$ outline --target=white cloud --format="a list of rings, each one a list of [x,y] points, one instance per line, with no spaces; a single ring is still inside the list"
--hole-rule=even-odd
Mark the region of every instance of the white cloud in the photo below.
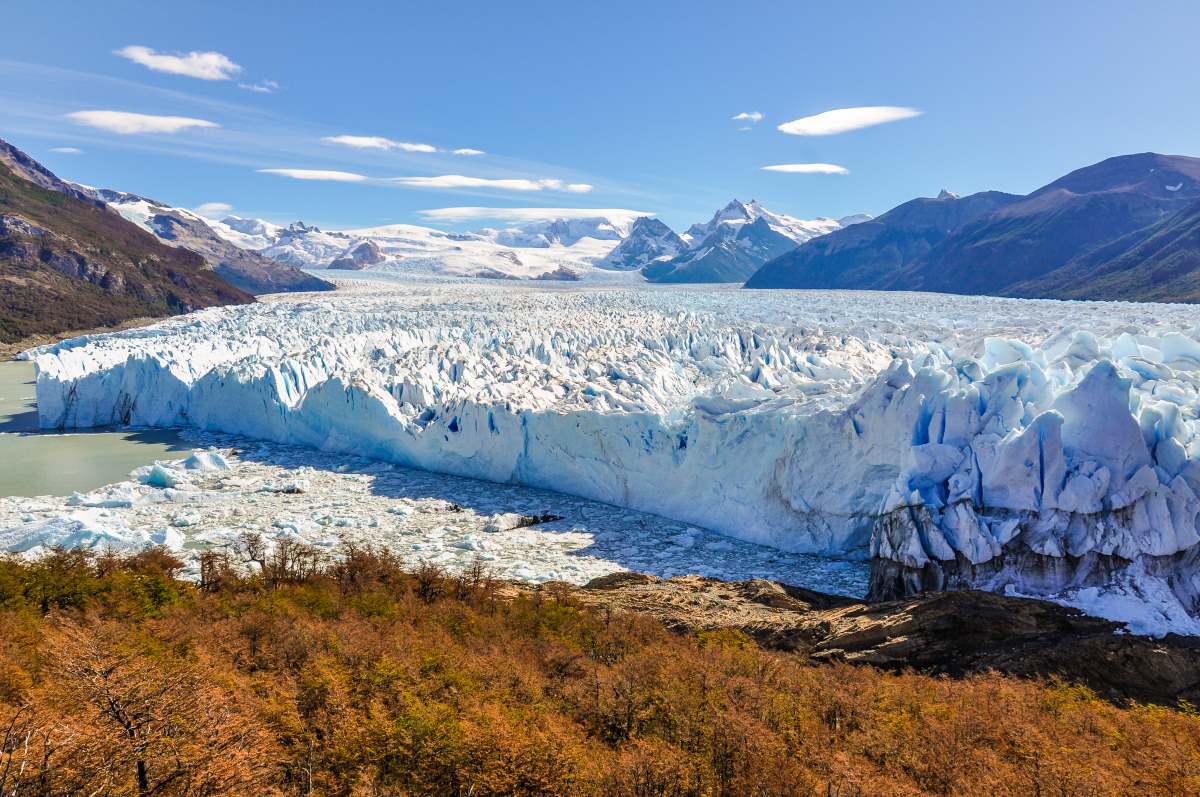
[[[371,149],[388,150],[397,149],[408,152],[421,153],[437,153],[437,148],[429,144],[401,142],[378,136],[337,135],[333,136],[323,137],[322,141],[347,146],[357,149]]]
[[[220,126],[212,121],[188,117],[152,115],[108,110],[90,110],[68,113],[68,117],[81,124],[121,134],[163,133],[170,134],[189,128],[216,128]]]
[[[807,174],[831,174],[844,175],[849,173],[847,169],[839,165],[824,163],[795,163],[789,164],[770,165],[762,167],[763,170],[777,172]]]
[[[241,67],[225,55],[217,52],[160,53],[146,46],[130,45],[113,53],[155,71],[191,77],[204,80],[228,80],[241,71]]]
[[[49,149],[52,152],[63,154],[82,154],[83,150],[75,147],[54,147]]]
[[[913,108],[890,106],[867,106],[832,110],[815,115],[801,118],[779,125],[778,130],[791,135],[812,136],[831,135],[909,118],[921,115],[922,111]]]
[[[227,203],[219,202],[208,202],[200,205],[194,209],[194,212],[201,216],[213,218],[226,214],[233,210],[233,206]]]
[[[601,217],[617,220],[631,220],[638,217],[656,215],[648,212],[624,209],[604,208],[507,208],[485,207],[449,207],[416,211],[425,221],[453,223],[481,220],[491,220],[513,222],[523,222],[560,219],[594,218]]]
[[[753,124],[762,120],[764,116],[761,112],[755,111],[749,112],[742,112],[732,117],[732,121],[742,121],[749,122]]]
[[[484,151],[471,148],[460,148],[452,151],[454,155],[465,156],[478,156],[486,154]]]
[[[268,80],[263,80],[255,84],[239,83],[238,87],[245,90],[257,93],[272,93],[281,87],[276,81]]]
[[[583,183],[565,183],[561,180],[555,179],[534,180],[522,178],[502,178],[498,179],[473,177],[460,175],[441,175],[429,177],[404,177],[390,178],[391,182],[411,187],[442,189],[485,188],[527,192],[535,192],[544,190],[563,191],[571,193],[586,193],[592,190],[593,186]]]
[[[256,170],[260,173],[278,175],[300,180],[347,182],[360,182],[369,179],[364,175],[342,171],[286,168],[268,168]]]

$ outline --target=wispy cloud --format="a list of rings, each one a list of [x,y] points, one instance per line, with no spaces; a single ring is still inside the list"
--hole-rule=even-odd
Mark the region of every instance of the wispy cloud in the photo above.
[[[68,113],[67,117],[80,124],[120,134],[172,134],[188,128],[218,128],[219,124],[207,120],[189,117],[152,115],[110,110],[90,110]]]
[[[288,168],[267,168],[256,170],[260,173],[277,175],[301,180],[345,182],[366,182],[369,178],[363,175],[344,171]]]
[[[732,117],[732,121],[740,121],[755,124],[759,122],[764,118],[764,114],[758,111],[753,111],[749,112],[742,112]]]
[[[480,156],[486,154],[484,151],[478,149],[468,148],[460,148],[452,151],[452,154],[460,156]]]
[[[763,166],[761,170],[777,172],[805,174],[832,174],[841,175],[850,174],[847,169],[839,165],[824,163],[795,163]]]
[[[276,81],[270,80],[263,80],[256,83],[239,83],[238,87],[244,90],[256,93],[261,93],[266,94],[273,93],[281,87]]]
[[[389,150],[398,149],[406,152],[421,153],[434,153],[438,151],[436,147],[428,144],[395,141],[384,137],[375,136],[338,135],[323,137],[322,141],[358,149],[368,149]]]
[[[787,122],[778,126],[778,130],[787,134],[803,136],[819,136],[836,134],[914,117],[921,115],[922,111],[913,108],[892,106],[867,106],[833,110]]]
[[[52,147],[49,151],[61,154],[82,154],[84,150],[74,147]]]
[[[490,188],[513,191],[534,192],[546,190],[563,191],[570,193],[587,193],[594,189],[592,185],[584,183],[569,183],[556,179],[501,178],[497,179],[473,177],[461,175],[442,175],[429,177],[403,177],[389,178],[390,182],[412,187],[444,189]]]
[[[233,210],[233,205],[222,202],[208,202],[197,206],[193,211],[199,215],[210,218],[214,218],[228,213]]]
[[[638,217],[656,215],[650,212],[612,208],[542,208],[449,207],[416,211],[422,219],[432,222],[454,223],[483,220],[522,222],[561,219],[595,218],[600,217],[616,220],[631,220]]]
[[[129,45],[113,53],[155,71],[206,80],[229,80],[243,69],[227,56],[216,51],[179,53],[161,53],[147,47],[138,45]]]

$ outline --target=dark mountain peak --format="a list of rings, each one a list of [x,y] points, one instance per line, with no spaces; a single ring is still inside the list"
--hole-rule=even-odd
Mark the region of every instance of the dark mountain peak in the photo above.
[[[657,218],[650,216],[639,216],[633,223],[630,230],[630,235],[637,233],[659,235],[671,230],[669,226]]]
[[[45,189],[69,195],[81,200],[101,207],[105,204],[78,187],[62,180],[40,163],[12,144],[0,138],[0,164],[7,166],[10,171],[18,177]]]
[[[943,188],[940,191],[936,198],[939,200],[956,200],[960,198],[960,195]]]
[[[1074,195],[1080,195],[1104,192],[1123,192],[1140,194],[1151,198],[1172,201],[1186,200],[1200,195],[1200,158],[1165,155],[1148,152],[1112,157],[1098,163],[1075,170],[1030,194],[1027,200],[1035,202],[1046,195],[1068,193]]]
[[[657,259],[673,257],[687,249],[687,243],[662,221],[653,217],[643,216],[635,219],[628,234],[609,254],[599,265],[606,268],[629,270],[640,268]]]

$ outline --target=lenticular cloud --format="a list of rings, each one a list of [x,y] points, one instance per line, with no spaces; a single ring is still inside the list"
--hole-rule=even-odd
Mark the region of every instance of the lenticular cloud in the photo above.
[[[915,108],[890,106],[867,106],[833,110],[787,122],[778,126],[779,131],[792,135],[809,136],[832,135],[914,117],[923,113]]]

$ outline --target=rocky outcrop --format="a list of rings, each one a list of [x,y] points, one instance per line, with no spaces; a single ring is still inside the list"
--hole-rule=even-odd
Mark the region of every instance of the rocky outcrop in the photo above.
[[[326,268],[336,270],[362,270],[370,266],[383,262],[386,258],[378,245],[373,241],[362,242],[348,250],[345,254],[330,262]]]
[[[1049,602],[971,591],[925,594],[900,600],[872,604],[768,581],[725,582],[693,576],[662,580],[636,573],[619,573],[596,580],[571,593],[587,604],[652,615],[673,629],[686,632],[724,628],[740,629],[765,647],[793,652],[819,662],[838,661],[895,670],[911,669],[956,677],[993,670],[1021,677],[1055,677],[1085,685],[1107,698],[1174,705],[1181,699],[1195,702],[1200,696],[1200,639],[1172,635],[1158,640],[1125,633],[1116,625]]]

